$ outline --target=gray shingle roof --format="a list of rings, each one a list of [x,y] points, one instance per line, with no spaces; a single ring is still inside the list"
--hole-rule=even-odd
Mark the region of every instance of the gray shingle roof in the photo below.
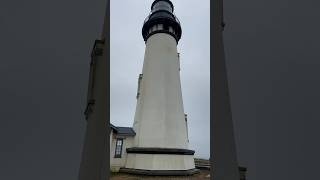
[[[110,123],[110,128],[112,128],[115,132],[115,133],[119,135],[130,136],[135,136],[136,134],[134,130],[132,129],[134,128],[128,127],[117,127],[113,125]]]

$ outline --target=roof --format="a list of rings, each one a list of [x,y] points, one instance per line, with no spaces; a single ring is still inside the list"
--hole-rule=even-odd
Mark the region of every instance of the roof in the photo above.
[[[116,130],[118,128],[110,123],[110,128]]]
[[[113,125],[110,123],[110,128],[114,130],[116,134],[120,135],[129,136],[135,136],[136,134],[132,127],[117,127]]]
[[[172,2],[169,0],[156,0],[152,3],[151,8],[152,11],[153,6],[160,1],[165,1],[170,4],[170,5],[172,8],[172,10],[174,10],[174,6]]]

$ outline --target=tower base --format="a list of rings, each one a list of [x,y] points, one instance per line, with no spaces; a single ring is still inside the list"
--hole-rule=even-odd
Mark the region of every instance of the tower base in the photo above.
[[[127,149],[127,159],[125,167],[120,169],[120,172],[124,172],[134,174],[144,175],[163,176],[191,175],[196,173],[200,170],[195,169],[194,158],[194,151],[186,149],[164,148],[150,148],[135,147]]]

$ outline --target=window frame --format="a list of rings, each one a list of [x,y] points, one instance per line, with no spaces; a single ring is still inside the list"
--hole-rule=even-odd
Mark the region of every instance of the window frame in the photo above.
[[[123,138],[117,138],[116,140],[115,149],[114,158],[122,158],[122,154],[123,144],[124,143]],[[120,154],[117,154],[118,141],[121,141],[120,152]]]

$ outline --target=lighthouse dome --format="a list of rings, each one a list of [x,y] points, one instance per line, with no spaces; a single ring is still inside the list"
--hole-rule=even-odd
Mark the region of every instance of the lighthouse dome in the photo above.
[[[166,10],[172,13],[173,13],[174,9],[173,3],[169,0],[155,0],[151,6],[151,11],[153,12],[159,10]]]
[[[174,8],[173,3],[169,0],[155,0],[152,5],[151,8],[151,12],[149,16],[145,19],[142,30],[142,36],[146,42],[148,38],[154,34],[159,33],[166,33],[171,35],[175,38],[177,42],[180,40],[182,32],[180,23],[177,17],[173,14]]]

